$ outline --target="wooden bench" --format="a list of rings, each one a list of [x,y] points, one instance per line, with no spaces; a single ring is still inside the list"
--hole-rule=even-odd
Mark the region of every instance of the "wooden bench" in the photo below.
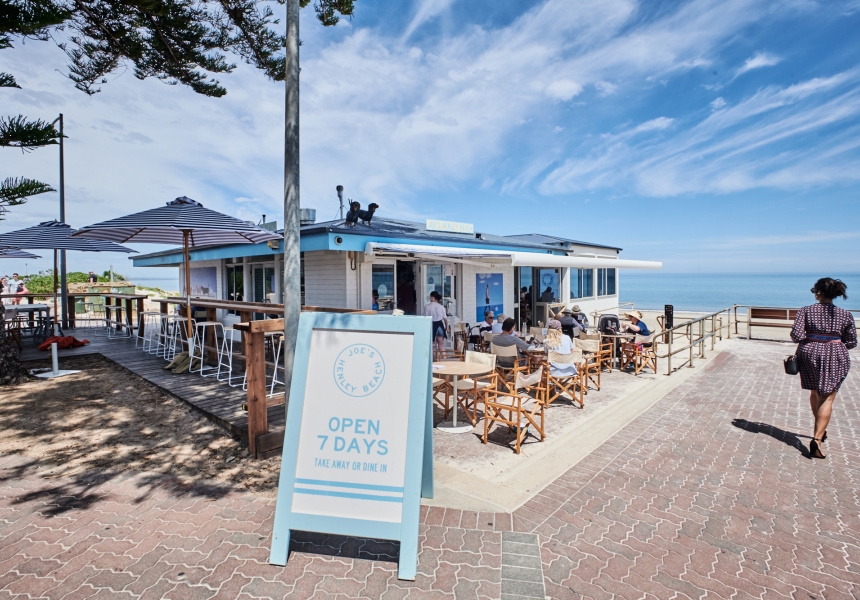
[[[751,331],[752,327],[763,327],[792,328],[798,309],[755,307],[750,307],[747,322],[747,338],[752,339]],[[766,318],[766,322],[761,320]]]

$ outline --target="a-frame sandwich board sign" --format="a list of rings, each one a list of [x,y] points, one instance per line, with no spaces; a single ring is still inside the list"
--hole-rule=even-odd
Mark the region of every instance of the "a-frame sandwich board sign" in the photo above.
[[[398,578],[414,581],[417,567],[420,495],[432,497],[431,320],[427,317],[407,317],[309,312],[301,314],[299,325],[284,442],[270,558],[272,564],[285,565],[288,559],[290,530],[298,530],[400,541]]]

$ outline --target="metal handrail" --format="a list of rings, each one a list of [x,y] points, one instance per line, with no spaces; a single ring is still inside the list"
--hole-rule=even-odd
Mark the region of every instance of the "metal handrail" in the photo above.
[[[757,309],[795,311],[799,310],[799,307],[757,306],[759,305],[739,305],[735,304],[733,307],[735,322],[735,334],[739,336],[738,329],[739,322],[747,324],[748,339],[751,338],[751,330],[752,324],[751,309]],[[746,321],[739,321],[737,317],[737,308],[746,308]],[[844,309],[856,316],[855,317],[855,321],[860,320],[860,309]],[[764,327],[768,325],[759,324],[758,326]]]
[[[599,316],[606,313],[613,311],[619,312],[623,308],[634,309],[634,302],[625,302],[611,308],[601,309],[596,310],[592,312],[592,316],[594,320],[594,326],[596,326],[599,321]]]

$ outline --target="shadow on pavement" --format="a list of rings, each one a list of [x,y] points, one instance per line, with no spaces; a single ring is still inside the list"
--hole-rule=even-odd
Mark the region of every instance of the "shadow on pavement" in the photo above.
[[[736,427],[752,433],[762,433],[774,438],[796,449],[806,458],[810,458],[809,450],[805,444],[796,433],[787,431],[770,424],[758,422],[751,422],[744,419],[737,418],[732,420],[732,424]],[[803,436],[802,437],[807,438],[810,436]]]
[[[369,560],[392,562],[397,563],[400,543],[396,541],[351,537],[338,535],[292,530],[290,537],[290,553],[297,552]]]

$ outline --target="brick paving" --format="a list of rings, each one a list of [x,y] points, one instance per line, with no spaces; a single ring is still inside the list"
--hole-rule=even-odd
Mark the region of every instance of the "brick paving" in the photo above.
[[[805,450],[812,418],[797,379],[782,374],[781,359],[792,347],[769,342],[734,342],[706,366],[511,515],[422,507],[418,576],[414,583],[396,580],[396,543],[312,534],[296,535],[287,568],[266,564],[274,501],[218,485],[183,486],[168,478],[143,474],[101,474],[76,478],[40,477],[40,465],[15,456],[0,456],[0,600],[7,598],[383,598],[501,598],[511,572],[503,544],[504,531],[527,534],[539,544],[545,593],[548,598],[731,598],[860,599],[860,378],[856,367],[841,391],[828,434],[828,460],[812,461]]]

